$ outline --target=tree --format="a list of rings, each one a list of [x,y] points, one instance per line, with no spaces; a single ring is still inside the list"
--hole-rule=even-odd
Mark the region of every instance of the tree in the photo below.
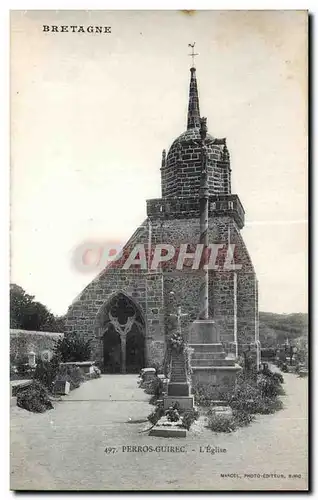
[[[34,300],[34,296],[27,294],[23,288],[15,284],[10,284],[10,328],[40,331],[64,332],[64,316],[56,317],[50,312],[46,306],[41,303]]]
[[[77,362],[90,360],[91,351],[90,340],[86,341],[81,337],[73,333],[68,335],[67,335],[62,338],[57,340],[55,344],[54,351],[57,356],[60,357],[62,362],[68,362],[77,361]]]
[[[275,347],[279,344],[284,344],[287,339],[292,342],[295,339],[299,337],[308,337],[308,319],[307,314],[302,313],[286,314],[277,314],[265,312],[260,312],[259,316],[260,320],[259,329],[260,339],[262,347]]]

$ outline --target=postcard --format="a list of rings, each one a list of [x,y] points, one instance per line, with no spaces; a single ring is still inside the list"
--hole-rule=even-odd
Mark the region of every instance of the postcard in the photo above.
[[[10,87],[11,144],[10,409],[10,488],[19,491],[308,491],[308,353],[307,240],[308,218],[308,11],[301,11],[45,10],[11,10]]]

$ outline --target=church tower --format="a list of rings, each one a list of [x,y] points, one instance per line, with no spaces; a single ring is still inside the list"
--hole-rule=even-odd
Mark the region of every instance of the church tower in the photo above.
[[[167,153],[163,151],[161,159],[161,198],[147,200],[147,217],[126,244],[121,258],[107,266],[83,291],[70,307],[67,316],[67,332],[75,332],[92,340],[93,351],[92,356],[99,364],[104,372],[115,371],[125,372],[138,371],[142,367],[162,363],[166,340],[173,327],[172,315],[180,305],[184,315],[182,321],[182,330],[189,339],[192,326],[199,314],[199,297],[204,277],[201,269],[193,268],[194,253],[200,240],[200,205],[199,200],[202,169],[202,144],[200,132],[201,118],[196,70],[193,66],[190,70],[190,86],[186,130],[173,141]],[[244,226],[245,212],[238,195],[231,192],[231,163],[226,138],[216,138],[208,132],[205,139],[207,183],[208,187],[208,239],[213,248],[209,254],[215,252],[208,278],[209,315],[216,323],[220,333],[220,341],[227,355],[235,357],[246,348],[252,349],[259,361],[258,312],[258,285],[252,262],[240,232]],[[170,245],[175,251],[174,257],[153,268],[152,259],[158,245],[165,247]],[[127,257],[137,250],[146,254],[146,265],[127,266]],[[176,264],[179,258],[184,263],[180,270]]]

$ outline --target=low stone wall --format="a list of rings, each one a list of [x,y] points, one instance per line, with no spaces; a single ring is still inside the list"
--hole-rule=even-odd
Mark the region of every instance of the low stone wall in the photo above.
[[[33,351],[36,356],[40,356],[44,351],[48,351],[53,352],[55,341],[64,336],[64,333],[33,331],[14,329],[10,329],[10,359],[13,360],[21,356],[28,355],[29,352]]]

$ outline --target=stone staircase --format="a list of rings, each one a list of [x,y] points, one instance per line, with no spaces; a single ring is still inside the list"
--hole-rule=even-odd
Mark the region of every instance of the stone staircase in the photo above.
[[[199,367],[227,366],[234,366],[236,362],[232,359],[227,359],[226,354],[221,343],[213,343],[211,344],[190,344],[190,346],[193,350],[191,361],[192,368]]]
[[[234,385],[237,373],[242,369],[236,364],[235,359],[228,357],[220,340],[220,334],[214,320],[196,320],[193,324],[190,334],[189,343],[189,347],[193,349],[191,360],[192,373],[192,382],[206,383],[212,387],[215,387],[216,392],[223,387],[230,387]]]

